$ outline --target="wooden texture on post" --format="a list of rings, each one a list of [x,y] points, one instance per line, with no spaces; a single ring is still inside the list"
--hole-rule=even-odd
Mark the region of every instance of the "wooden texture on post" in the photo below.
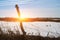
[[[26,34],[23,27],[22,21],[20,21],[20,26],[21,30],[23,33],[24,36]],[[15,5],[18,15],[19,19],[21,15],[19,9],[19,8],[17,4]]]

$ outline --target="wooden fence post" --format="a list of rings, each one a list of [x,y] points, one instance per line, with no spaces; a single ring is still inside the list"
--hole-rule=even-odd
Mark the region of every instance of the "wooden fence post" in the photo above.
[[[25,33],[23,26],[22,21],[20,21],[20,26],[21,30],[23,33],[23,35],[26,35],[26,31]],[[18,16],[21,20],[20,16],[21,16],[18,5],[17,4],[15,5],[18,15]]]

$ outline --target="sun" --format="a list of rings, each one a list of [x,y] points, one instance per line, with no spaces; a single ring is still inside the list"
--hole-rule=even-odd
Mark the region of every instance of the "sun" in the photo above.
[[[25,18],[25,15],[21,15],[20,18]]]
[[[20,16],[20,18],[28,18],[29,16],[29,15],[22,13]]]
[[[27,20],[25,19],[29,17],[29,15],[22,13],[19,17],[20,20]]]
[[[20,17],[18,17],[22,20],[25,20],[26,16],[23,14],[22,13]]]

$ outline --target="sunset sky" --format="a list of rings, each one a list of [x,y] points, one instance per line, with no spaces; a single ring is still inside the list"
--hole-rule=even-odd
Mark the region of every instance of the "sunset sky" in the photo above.
[[[59,17],[60,18],[60,0],[0,0],[0,17],[18,17],[18,15],[15,7],[16,4],[18,4],[20,10],[20,13],[21,13],[21,17],[24,17],[25,18],[25,17],[28,17],[29,18],[29,17],[38,17],[39,18],[39,17]],[[25,27],[25,30],[26,32],[30,32],[31,34],[32,32],[36,32],[36,33],[40,32],[42,36],[47,36],[47,33],[50,32],[50,34],[49,34],[50,37],[52,35],[57,37],[60,36],[60,23],[57,22],[57,23],[56,22],[27,22],[27,23],[23,23],[23,25]],[[9,26],[11,26],[12,30],[15,26],[13,27],[13,23],[10,22],[10,24],[8,22]],[[6,25],[6,22],[5,23],[3,21],[4,25]],[[8,25],[6,26],[4,26],[8,28]],[[1,24],[0,25],[2,28],[3,28],[3,26],[1,26]],[[17,25],[14,23],[15,25]],[[37,32],[36,29],[37,29]],[[12,24],[10,25],[10,24]],[[1,23],[1,22],[0,22]],[[17,23],[18,24],[18,23]],[[12,26],[11,26],[12,25]],[[19,26],[19,25],[18,25]],[[16,26],[17,27],[17,26]],[[13,27],[13,28],[12,27]],[[13,30],[14,31],[14,30]],[[33,31],[32,30],[33,30]]]
[[[60,0],[0,0],[0,17],[18,17],[17,14],[15,7],[16,3],[17,5],[18,3],[19,7],[21,14],[22,17],[60,17]]]

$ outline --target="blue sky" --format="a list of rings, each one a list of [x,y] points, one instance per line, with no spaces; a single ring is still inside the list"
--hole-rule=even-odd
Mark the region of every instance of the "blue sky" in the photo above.
[[[25,17],[60,17],[60,0],[0,0],[0,16],[3,17],[1,16],[7,17],[11,15],[11,17],[14,16],[16,17],[17,15],[17,13],[15,9],[15,4],[18,4],[22,15]],[[25,15],[27,16],[24,16]]]
[[[0,17],[18,17],[15,7],[15,4],[18,4],[19,6],[19,7],[22,17],[59,17],[60,19],[60,0],[0,0]],[[23,24],[25,28],[26,26],[28,29],[25,31],[29,32],[29,28],[28,27],[32,27],[30,28],[35,29],[35,26],[37,27],[36,30],[38,28],[39,31],[42,31],[40,32],[42,36],[46,35],[45,36],[47,35],[45,31],[51,32],[49,31],[53,32],[57,32],[60,33],[59,27],[60,25],[60,23],[58,23],[56,24],[55,22],[53,23],[46,22],[48,23],[43,22],[41,23],[30,23],[32,24],[27,23]],[[51,27],[46,27],[46,25],[49,25],[47,26],[52,25]],[[34,27],[33,28],[31,24],[35,25]],[[34,31],[31,30],[31,32],[37,32],[33,30]],[[55,35],[55,34],[52,33],[52,35]],[[12,23],[11,22],[11,24],[12,24]],[[10,24],[10,26],[11,26],[11,25]],[[14,27],[15,27],[15,26],[14,25]],[[43,31],[43,29],[44,29],[44,30]],[[56,35],[56,36],[57,36],[58,35]],[[60,36],[60,35],[59,34],[59,36]]]

